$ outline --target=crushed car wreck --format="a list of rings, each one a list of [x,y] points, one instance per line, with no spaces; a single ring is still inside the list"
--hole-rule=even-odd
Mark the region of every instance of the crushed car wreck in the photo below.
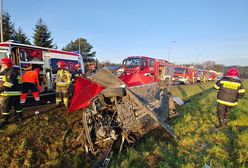
[[[72,112],[80,109],[83,110],[83,114],[82,119],[76,121],[72,124],[71,133],[73,133],[73,127],[81,127],[82,131],[74,133],[73,137],[65,138],[65,144],[73,147],[77,147],[81,146],[84,147],[86,152],[89,152],[98,157],[102,162],[100,163],[101,167],[106,167],[112,154],[111,148],[114,142],[119,138],[122,140],[118,151],[121,152],[124,141],[130,143],[134,143],[134,141],[156,128],[162,128],[169,133],[172,137],[176,137],[172,129],[165,122],[169,113],[169,109],[168,102],[169,96],[166,92],[166,86],[163,82],[155,83],[127,88],[121,80],[113,75],[109,70],[101,70],[89,79],[87,78],[77,78],[75,90],[69,111]]]

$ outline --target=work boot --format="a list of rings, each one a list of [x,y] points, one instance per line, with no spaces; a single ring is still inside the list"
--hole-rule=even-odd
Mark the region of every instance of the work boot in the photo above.
[[[16,121],[21,122],[23,121],[22,114],[23,113],[17,113],[16,116]]]
[[[5,116],[1,119],[0,124],[0,129],[7,125],[8,123],[8,116]]]
[[[220,124],[216,125],[216,128],[222,128],[226,125],[224,125],[224,121],[225,120],[221,119],[220,118],[219,123]]]
[[[61,102],[56,102],[56,107],[62,107],[63,105],[63,103]]]
[[[218,124],[214,126],[217,128],[222,128],[224,126],[220,124]]]

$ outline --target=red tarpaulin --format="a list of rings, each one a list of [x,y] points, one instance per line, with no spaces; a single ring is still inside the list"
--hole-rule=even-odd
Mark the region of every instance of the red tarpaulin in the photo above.
[[[90,80],[85,78],[78,77],[76,80],[74,94],[70,105],[69,112],[70,113],[71,113],[82,108],[89,106],[92,102],[92,101],[101,91],[104,87],[98,84],[94,83]]]

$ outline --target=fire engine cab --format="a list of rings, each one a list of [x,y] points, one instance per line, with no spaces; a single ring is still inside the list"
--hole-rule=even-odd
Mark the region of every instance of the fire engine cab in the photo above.
[[[6,57],[11,58],[16,66],[20,67],[20,71],[22,75],[23,69],[28,65],[32,65],[33,69],[34,68],[38,67],[42,69],[40,76],[42,86],[44,87],[46,91],[50,91],[54,90],[53,81],[56,77],[57,67],[56,65],[58,61],[62,61],[66,62],[69,71],[74,71],[74,65],[80,63],[82,68],[82,72],[84,73],[84,66],[82,58],[79,54],[72,52],[70,52],[58,50],[42,47],[31,45],[22,44],[11,42],[2,42],[4,43],[0,43],[0,59]]]
[[[213,81],[217,79],[217,72],[213,70],[209,70],[209,79],[207,80],[212,81]]]
[[[117,70],[117,73],[120,79],[129,87],[134,86],[147,84],[155,82],[159,80],[164,80],[165,78],[165,68],[168,63],[168,61],[164,60],[160,60],[153,58],[145,56],[130,56],[123,60],[122,67]]]
[[[179,82],[185,84],[191,83],[195,83],[197,80],[197,73],[193,66],[188,67],[184,66],[175,66],[175,69],[173,77],[173,82]]]
[[[140,71],[144,73],[148,73],[152,75],[154,74],[154,63],[155,59],[153,58],[148,57],[144,56],[131,56],[125,59],[124,59],[122,64],[124,69],[125,69],[125,74],[129,74],[138,72],[139,71]]]
[[[183,66],[175,66],[175,69],[173,77],[173,82],[178,82],[182,83],[187,84],[189,79],[189,74],[188,76],[189,72],[189,69],[187,67]]]

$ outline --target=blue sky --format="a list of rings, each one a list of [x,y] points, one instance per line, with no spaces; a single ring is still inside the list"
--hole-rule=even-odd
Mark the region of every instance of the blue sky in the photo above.
[[[53,36],[55,43],[61,48],[71,41],[79,37],[84,37],[94,46],[93,50],[97,52],[97,58],[101,61],[108,61],[119,63],[126,57],[132,55],[146,55],[156,58],[165,59],[169,59],[169,45],[170,47],[170,61],[177,63],[200,63],[207,60],[212,60],[218,63],[231,64],[248,65],[248,0],[38,0],[3,0],[3,9],[9,12],[11,16],[16,28],[20,26],[32,41],[33,30],[38,18],[42,18],[46,23]]]

